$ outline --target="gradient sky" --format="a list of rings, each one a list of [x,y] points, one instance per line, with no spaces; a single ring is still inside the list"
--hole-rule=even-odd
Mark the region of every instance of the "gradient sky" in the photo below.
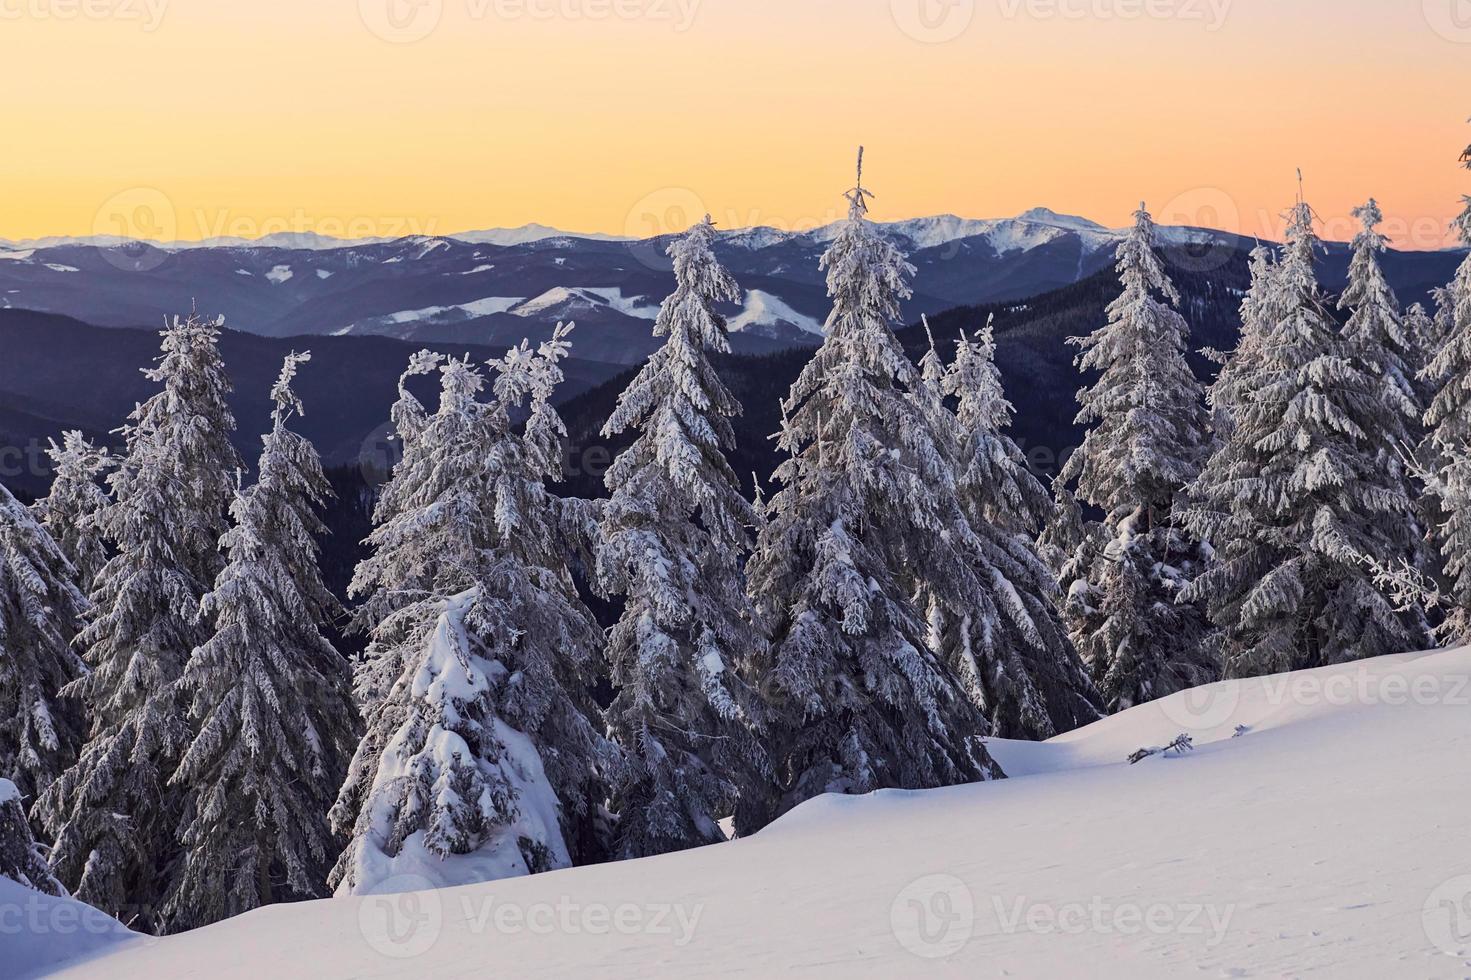
[[[121,232],[164,239],[311,230],[348,235],[438,233],[540,222],[572,230],[643,234],[672,230],[708,209],[723,226],[808,227],[837,217],[857,143],[866,143],[878,219],[951,212],[972,217],[1007,216],[1038,204],[1119,226],[1141,198],[1166,222],[1203,224],[1271,236],[1294,193],[1297,166],[1330,237],[1349,237],[1348,210],[1375,194],[1401,247],[1438,248],[1471,178],[1454,160],[1471,136],[1471,0],[0,0],[0,57],[8,82],[0,133],[0,238]]]

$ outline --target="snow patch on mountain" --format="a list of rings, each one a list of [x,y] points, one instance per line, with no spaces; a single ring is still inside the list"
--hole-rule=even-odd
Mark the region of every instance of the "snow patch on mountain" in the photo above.
[[[294,273],[289,265],[282,264],[278,264],[265,274],[266,278],[271,282],[279,285],[293,278]]]
[[[644,297],[624,297],[621,289],[616,287],[567,287],[559,286],[551,289],[509,311],[514,315],[527,317],[539,315],[556,308],[559,312],[574,312],[579,308],[608,307],[633,318],[653,320],[658,316],[659,306],[651,303]]]
[[[728,320],[728,329],[733,332],[749,331],[757,327],[789,325],[820,337],[824,335],[823,324],[812,318],[795,310],[777,296],[761,290],[752,289],[747,291],[742,312]]]

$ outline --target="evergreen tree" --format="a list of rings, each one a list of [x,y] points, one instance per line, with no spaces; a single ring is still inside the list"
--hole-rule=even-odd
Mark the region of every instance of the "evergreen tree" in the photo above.
[[[771,499],[748,571],[749,588],[773,644],[764,691],[772,716],[771,753],[780,789],[775,799],[743,801],[736,827],[741,833],[807,799],[825,792],[861,793],[885,787],[926,788],[1000,775],[979,739],[987,723],[949,666],[929,648],[927,622],[911,600],[922,583],[933,586],[935,600],[955,607],[980,588],[966,558],[974,542],[956,496],[952,466],[912,394],[923,381],[892,333],[913,269],[867,219],[869,194],[860,181],[848,195],[850,214],[821,261],[834,303],[823,344],[795,381],[784,407],[786,419],[778,444],[793,455],[774,474],[785,487]]]
[[[163,357],[144,374],[164,389],[136,408],[124,430],[128,453],[108,479],[114,503],[95,516],[95,524],[117,553],[98,574],[91,600],[96,611],[79,638],[91,671],[63,691],[84,701],[91,733],[79,759],[37,800],[40,817],[55,843],[51,858],[57,874],[77,898],[117,916],[129,909],[132,927],[148,931],[159,927],[157,912],[170,887],[180,851],[176,835],[182,811],[182,792],[167,783],[191,737],[176,685],[189,654],[208,637],[197,615],[201,598],[222,567],[216,544],[226,528],[226,509],[233,493],[232,478],[243,466],[229,439],[234,423],[225,400],[229,387],[217,350],[220,325],[192,317],[175,320],[163,333]]]
[[[58,544],[76,571],[76,584],[85,594],[91,591],[97,575],[108,559],[107,549],[93,522],[93,516],[108,506],[109,499],[98,478],[114,464],[107,452],[93,445],[78,431],[64,432],[62,446],[50,441],[48,454],[53,462],[54,474],[48,495],[33,504],[33,512]]]
[[[1277,275],[1280,294],[1272,301],[1278,315],[1256,350],[1246,384],[1252,395],[1233,406],[1233,430],[1196,483],[1187,526],[1216,547],[1215,562],[1184,591],[1187,601],[1205,600],[1218,628],[1227,674],[1238,677],[1320,666],[1414,648],[1422,639],[1417,615],[1400,613],[1379,586],[1369,562],[1398,552],[1414,514],[1400,478],[1382,467],[1369,431],[1400,409],[1362,362],[1327,311],[1313,268],[1316,239],[1311,208],[1302,200],[1291,210],[1288,243]]]
[[[235,525],[220,541],[229,562],[201,606],[215,633],[190,658],[179,683],[196,731],[170,783],[187,791],[188,803],[180,836],[185,852],[179,878],[165,909],[170,931],[205,925],[274,902],[321,897],[334,855],[325,819],[356,739],[348,666],[322,631],[344,612],[321,580],[316,536],[326,531],[316,512],[332,495],[315,448],[286,424],[304,409],[290,383],[309,354],[289,354],[273,390],[273,429],[264,437],[257,484],[238,496],[231,510]]]
[[[1058,613],[1059,584],[1039,554],[1036,539],[1053,506],[1045,488],[1030,471],[1022,451],[1006,433],[1013,416],[994,357],[995,347],[992,325],[988,322],[975,340],[961,336],[953,365],[940,376],[932,364],[920,364],[927,379],[939,379],[942,394],[955,400],[957,414],[948,421],[956,451],[956,488],[976,542],[969,559],[980,589],[966,597],[964,606],[947,608],[940,602],[930,602],[931,629],[937,648],[988,719],[994,736],[1043,740],[1099,719],[1099,695],[1067,636]]]
[[[414,354],[398,383],[399,398],[389,411],[394,437],[400,444],[401,457],[385,487],[380,492],[373,511],[374,531],[367,541],[375,553],[358,565],[349,588],[349,597],[361,600],[353,612],[351,628],[370,637],[367,646],[360,656],[354,674],[354,693],[363,717],[384,697],[404,668],[397,653],[405,639],[402,630],[406,624],[395,619],[393,614],[410,606],[435,589],[434,576],[444,574],[442,567],[415,550],[419,543],[412,534],[406,534],[398,517],[411,505],[426,474],[417,441],[429,423],[430,413],[408,387],[410,379],[436,373],[445,357],[427,349]],[[463,576],[445,587],[463,586],[467,580]],[[392,567],[392,581],[385,581],[384,570]]]
[[[27,821],[20,789],[8,779],[0,778],[0,875],[36,891],[59,897],[66,896],[65,888],[53,875],[42,849],[37,845]]]
[[[1452,610],[1441,630],[1442,639],[1453,644],[1471,643],[1471,255],[1467,256],[1450,284],[1440,295],[1441,344],[1423,374],[1436,389],[1424,420],[1430,432],[1421,456],[1442,515],[1433,533],[1444,562]],[[1462,242],[1471,248],[1471,195],[1464,198],[1466,206],[1456,223]]]
[[[607,760],[589,694],[600,636],[595,621],[577,597],[556,532],[561,514],[543,484],[560,460],[560,421],[548,404],[567,348],[561,327],[539,353],[518,347],[499,362],[494,402],[479,400],[484,378],[467,362],[451,361],[443,368],[440,405],[407,448],[390,521],[374,533],[382,547],[368,579],[376,589],[395,590],[400,577],[410,582],[409,601],[382,623],[374,638],[403,668],[388,693],[369,709],[367,727],[331,815],[334,828],[352,837],[329,878],[339,893],[370,893],[396,874],[417,874],[444,885],[534,873],[591,858]],[[513,433],[509,417],[532,401],[525,435]]]
[[[1259,363],[1264,339],[1278,322],[1280,312],[1276,305],[1286,293],[1279,287],[1278,266],[1271,249],[1258,243],[1251,252],[1249,261],[1250,285],[1240,307],[1241,328],[1237,348],[1229,354],[1211,350],[1205,353],[1221,366],[1216,379],[1207,390],[1206,399],[1211,411],[1210,425],[1214,437],[1212,452],[1217,451],[1232,432],[1234,415],[1252,398],[1253,385],[1260,380]]]
[[[646,856],[725,840],[717,821],[733,812],[742,786],[748,793],[767,782],[765,755],[752,730],[759,720],[758,700],[745,675],[759,655],[759,642],[743,587],[742,564],[757,519],[725,457],[735,440],[729,419],[742,410],[711,366],[706,352],[729,353],[725,319],[715,310],[719,302],[738,302],[741,292],[710,251],[717,234],[709,216],[670,246],[677,289],[663,302],[653,333],[668,338],[624,392],[602,432],[608,438],[634,429],[639,436],[605,474],[611,497],[604,512],[596,571],[605,590],[626,597],[622,617],[609,633],[607,655],[618,692],[608,712],[610,734],[625,752],[613,783],[613,809],[619,816],[617,853],[622,857]]]
[[[83,724],[76,705],[58,696],[64,688],[87,672],[71,645],[88,604],[73,582],[74,571],[53,539],[25,507],[0,484],[0,775],[13,781],[28,799],[46,788],[74,760],[81,743]]]
[[[1079,370],[1100,372],[1094,385],[1079,392],[1079,424],[1092,425],[1080,450],[1070,457],[1058,481],[1077,484],[1077,498],[1104,512],[1103,527],[1079,544],[1087,552],[1076,554],[1066,604],[1072,638],[1088,663],[1110,711],[1117,711],[1218,679],[1221,669],[1206,644],[1207,624],[1202,603],[1178,601],[1185,586],[1206,559],[1201,545],[1179,529],[1173,515],[1178,495],[1198,475],[1209,445],[1203,390],[1187,362],[1189,326],[1176,309],[1181,299],[1156,255],[1154,221],[1141,204],[1132,233],[1119,245],[1117,269],[1124,290],[1107,308],[1107,323],[1088,337],[1072,340],[1080,347]]]

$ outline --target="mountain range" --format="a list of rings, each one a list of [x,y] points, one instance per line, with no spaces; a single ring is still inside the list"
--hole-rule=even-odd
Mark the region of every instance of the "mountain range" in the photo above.
[[[264,336],[381,336],[414,342],[508,346],[525,337],[542,340],[560,319],[578,322],[576,354],[583,359],[623,365],[639,364],[658,344],[651,332],[660,301],[674,286],[664,237],[638,240],[566,233],[537,225],[449,236],[349,241],[290,233],[250,242],[234,239],[164,244],[114,239],[45,239],[0,246],[0,306],[60,314],[106,327],[152,327],[189,308],[224,316],[231,329]],[[962,306],[1024,300],[1065,286],[1112,267],[1114,247],[1125,231],[1039,207],[1012,218],[983,220],[944,215],[884,224],[882,229],[906,250],[916,268],[915,291],[902,312],[908,320]],[[828,304],[819,258],[837,230],[832,225],[801,232],[756,227],[722,232],[717,253],[744,290],[743,301],[727,309],[737,353],[756,354],[819,343]],[[1450,252],[1395,252],[1386,257],[1386,271],[1408,301],[1448,280],[1460,256]],[[1180,250],[1188,266],[1203,271],[1219,267],[1251,244],[1235,235],[1204,228],[1161,228],[1163,242]],[[1329,288],[1341,281],[1349,259],[1345,245],[1328,245],[1322,273]]]

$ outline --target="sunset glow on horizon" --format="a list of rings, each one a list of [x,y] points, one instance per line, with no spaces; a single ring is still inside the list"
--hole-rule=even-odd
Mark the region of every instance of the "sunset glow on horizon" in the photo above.
[[[812,227],[839,218],[856,148],[862,142],[879,221],[942,213],[981,218],[1010,216],[1038,205],[1120,227],[1142,199],[1162,223],[1205,225],[1274,239],[1301,169],[1327,238],[1351,237],[1350,210],[1372,195],[1380,201],[1394,246],[1419,249],[1454,245],[1447,228],[1471,182],[1455,159],[1471,137],[1471,24],[1455,17],[1461,0],[820,0],[260,0],[0,0],[0,41],[10,81],[1,169],[0,239],[105,233],[178,240],[310,231],[347,237],[441,234],[535,222],[575,231],[638,235],[661,233],[708,210],[722,226]]]

